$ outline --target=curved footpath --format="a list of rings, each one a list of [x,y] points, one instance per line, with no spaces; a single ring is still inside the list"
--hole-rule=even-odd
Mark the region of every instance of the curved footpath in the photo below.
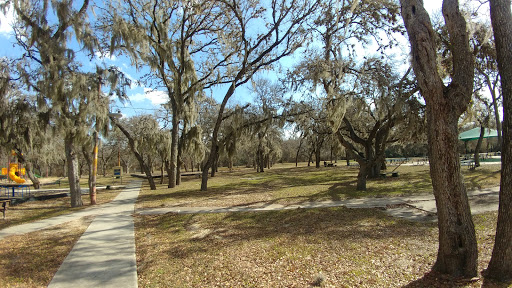
[[[69,214],[7,228],[0,231],[0,239],[13,235],[24,234],[68,222],[86,216],[96,216],[88,228],[80,238],[64,261],[48,287],[54,288],[63,287],[79,288],[84,287],[121,287],[125,288],[137,287],[137,272],[135,252],[135,243],[133,215],[135,211],[134,206],[141,188],[142,181],[134,181],[127,185],[114,200],[109,203],[82,210]],[[231,212],[270,211],[290,209],[302,209],[332,207],[363,208],[383,208],[390,216],[403,218],[413,221],[436,221],[435,201],[432,195],[409,197],[369,198],[332,201],[310,202],[298,205],[263,204],[259,205],[224,207],[169,207],[139,210],[135,212],[142,215],[150,215],[170,213],[222,213]],[[485,189],[468,192],[472,213],[476,214],[498,210],[498,199],[499,187]]]
[[[13,235],[19,235],[40,230],[88,216],[96,216],[95,218],[67,256],[48,287],[71,287],[75,288],[90,287],[137,287],[137,273],[135,249],[134,224],[133,220],[134,206],[141,188],[142,181],[136,181],[127,185],[114,200],[109,203],[85,209],[69,214],[6,228],[0,231],[0,239]]]
[[[330,200],[289,205],[273,204],[262,204],[247,206],[217,207],[185,207],[175,206],[138,210],[137,213],[143,215],[154,215],[170,213],[188,214],[203,213],[249,212],[252,211],[271,211],[293,209],[304,209],[334,207],[361,208],[378,208],[385,209],[386,213],[392,216],[407,219],[413,221],[436,221],[436,207],[435,200],[433,195],[422,195],[418,196],[390,197],[349,199],[337,201]],[[499,187],[494,187],[480,190],[469,191],[468,195],[471,208],[473,214],[478,214],[490,211],[498,211],[498,201]]]

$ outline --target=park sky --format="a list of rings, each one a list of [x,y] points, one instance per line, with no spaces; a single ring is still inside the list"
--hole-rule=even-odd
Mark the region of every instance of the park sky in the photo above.
[[[116,66],[132,80],[133,84],[127,92],[130,101],[124,104],[117,102],[112,105],[111,109],[114,113],[120,111],[123,115],[128,116],[147,114],[153,114],[158,110],[162,109],[161,105],[167,103],[168,99],[167,95],[164,91],[155,90],[136,83],[139,77],[145,71],[138,71],[130,64],[130,60],[124,56],[96,55],[92,60],[89,57],[81,56],[83,68],[87,71],[94,71],[96,66]],[[12,9],[5,14],[0,13],[0,53],[0,57],[4,57],[15,58],[21,55],[19,47],[17,47],[11,24],[13,21],[14,17]],[[231,105],[242,104],[253,101],[249,87],[250,83],[241,89],[237,89],[229,104]],[[426,0],[424,3],[426,10],[430,12],[431,17],[436,13],[440,13],[442,4],[442,0]],[[209,96],[213,96],[217,101],[221,101],[227,87],[219,87],[205,93]],[[293,65],[296,57],[291,56],[283,59],[281,64],[285,70]],[[399,36],[403,38],[403,43],[400,53],[409,53],[409,42],[403,36]],[[279,75],[266,72],[261,72],[258,76],[277,79]],[[0,0],[1,3],[6,0]],[[267,73],[267,75],[262,74]]]

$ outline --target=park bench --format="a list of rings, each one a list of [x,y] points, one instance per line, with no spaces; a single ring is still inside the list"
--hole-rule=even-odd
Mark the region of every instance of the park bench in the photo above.
[[[58,184],[60,188],[62,180],[63,179],[65,179],[65,177],[61,177],[63,178],[60,178],[52,182],[45,183],[41,184],[41,186],[56,185]]]
[[[469,166],[467,167],[471,170],[475,169],[475,163],[474,159],[470,159],[466,160],[462,160],[461,162],[461,166]]]
[[[65,178],[60,178],[58,179],[52,183],[50,184],[58,184],[60,188],[61,184],[61,180]]]
[[[3,219],[5,219],[5,215],[7,208],[7,207],[10,202],[10,200],[0,200],[1,206],[1,208],[0,208],[3,214]]]
[[[397,172],[392,171],[394,172],[384,173],[380,173],[380,177],[382,178],[386,178],[389,175],[391,175],[391,177],[399,177],[399,173]]]
[[[336,164],[332,163],[327,163],[325,160],[324,163],[324,167],[336,167]]]

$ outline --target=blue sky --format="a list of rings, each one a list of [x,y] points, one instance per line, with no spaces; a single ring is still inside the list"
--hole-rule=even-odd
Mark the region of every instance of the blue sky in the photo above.
[[[153,91],[147,87],[139,86],[134,84],[128,93],[131,103],[124,106],[118,103],[111,109],[114,111],[121,110],[122,113],[128,116],[142,114],[152,114],[156,109],[160,109],[160,105],[167,101],[167,95],[162,91]],[[4,44],[0,46],[0,57],[5,56],[12,57],[17,55],[17,50],[14,45],[15,38],[12,35],[12,30],[9,24],[12,22],[12,15],[6,17],[0,13],[0,41]],[[103,63],[107,66],[114,65],[118,67],[127,75],[135,81],[140,73],[131,66],[129,60],[123,57],[102,58],[98,55],[92,62],[85,58],[83,64],[85,69],[94,69],[95,65]],[[237,90],[235,94],[230,101],[230,105],[251,101],[250,91],[246,88],[242,88]],[[428,11],[440,11],[442,0],[428,0],[423,2]],[[214,98],[220,101],[224,95],[225,89],[219,88],[212,92]],[[288,63],[294,60],[285,59]]]
[[[84,71],[94,71],[96,65],[108,67],[115,66],[119,68],[126,76],[132,80],[133,84],[127,93],[131,102],[122,104],[117,101],[110,109],[116,113],[119,109],[124,115],[128,116],[144,114],[152,114],[157,110],[161,110],[161,105],[168,101],[168,95],[163,91],[156,91],[148,87],[144,87],[137,83],[138,77],[148,71],[138,71],[130,64],[130,60],[126,57],[122,56],[103,57],[99,54],[91,61],[88,57],[82,56],[78,56],[82,61],[82,66]],[[6,56],[14,58],[20,56],[20,52],[19,47],[16,47],[12,29],[10,25],[13,20],[12,12],[4,16],[0,11],[0,40],[3,45],[0,45],[0,57]],[[240,87],[230,99],[230,104],[233,105],[250,101],[250,93],[247,88]],[[214,97],[220,103],[228,87],[218,87],[211,91],[205,93]]]

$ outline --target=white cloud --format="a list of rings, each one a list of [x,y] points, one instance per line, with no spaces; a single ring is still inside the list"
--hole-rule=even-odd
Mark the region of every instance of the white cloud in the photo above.
[[[155,90],[148,88],[144,88],[144,92],[142,93],[137,93],[130,96],[130,101],[135,102],[141,102],[147,99],[151,101],[152,105],[159,105],[167,103],[169,98],[166,92],[157,90]]]
[[[116,57],[115,55],[111,55],[109,51],[108,51],[104,53],[100,53],[102,52],[98,51],[96,53],[95,51],[95,56],[99,61],[108,60],[113,61],[111,62],[116,61]]]
[[[0,34],[6,35],[7,36],[12,33],[13,30],[11,24],[13,23],[14,19],[13,9],[9,8],[6,12],[5,16],[1,11],[0,14]]]

